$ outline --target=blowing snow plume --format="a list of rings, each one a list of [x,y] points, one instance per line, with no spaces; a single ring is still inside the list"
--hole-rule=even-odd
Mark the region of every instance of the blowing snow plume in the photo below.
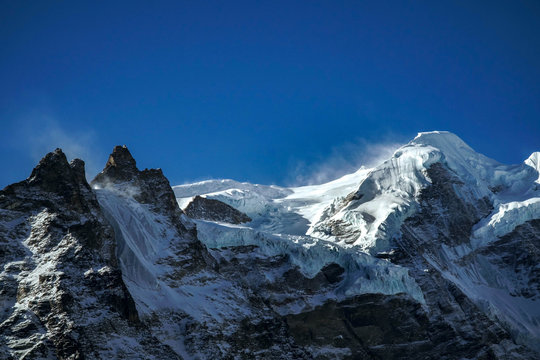
[[[316,164],[309,164],[304,161],[300,161],[296,165],[292,167],[291,175],[287,182],[293,186],[311,185],[320,184],[336,179],[346,174],[351,173],[363,167],[373,167],[390,158],[396,149],[404,144],[396,141],[391,141],[376,143],[369,143],[367,140],[361,139],[353,143],[349,142],[331,149],[330,154],[319,159]]]

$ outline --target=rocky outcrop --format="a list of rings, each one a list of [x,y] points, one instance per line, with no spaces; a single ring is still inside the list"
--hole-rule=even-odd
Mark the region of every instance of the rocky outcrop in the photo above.
[[[115,231],[115,236],[119,247],[117,252],[125,283],[132,294],[142,321],[160,341],[168,344],[179,354],[197,358],[229,358],[302,359],[310,357],[308,353],[295,344],[282,317],[273,310],[251,284],[244,281],[246,273],[238,267],[229,267],[217,260],[198,239],[195,224],[179,209],[167,180],[160,170],[138,170],[134,161],[126,147],[115,147],[104,169],[92,182],[102,209]],[[238,215],[226,207],[227,216]],[[216,211],[225,207],[219,206]]]
[[[481,308],[469,298],[459,286],[447,277],[452,273],[452,263],[449,259],[448,249],[469,244],[474,224],[490,213],[492,206],[486,198],[471,202],[465,186],[450,170],[440,163],[435,163],[426,171],[431,183],[422,190],[418,198],[419,208],[416,214],[406,219],[401,229],[401,235],[395,242],[396,247],[389,258],[393,262],[409,268],[410,272],[422,289],[426,300],[427,315],[432,323],[439,325],[430,332],[433,336],[443,336],[447,338],[445,347],[451,350],[448,354],[449,358],[463,350],[463,357],[472,358],[503,358],[510,352],[514,358],[534,358],[535,355],[523,346],[516,345],[508,329],[487,316]],[[445,328],[446,336],[438,331]]]
[[[407,219],[406,227],[413,228],[417,235],[416,246],[425,249],[431,247],[439,248],[443,244],[454,246],[469,242],[472,232],[473,225],[490,213],[493,208],[488,198],[473,201],[474,197],[468,193],[468,189],[463,182],[459,180],[457,175],[440,163],[436,163],[427,168],[427,176],[431,180],[431,184],[422,189],[418,198],[419,208],[417,213]]]
[[[145,169],[141,171],[137,168],[135,159],[134,159],[126,146],[115,146],[103,170],[91,182],[92,187],[97,188],[114,189],[123,191],[126,194],[130,195],[141,204],[147,204],[153,207],[153,210],[170,216],[179,216],[182,212],[178,207],[174,193],[167,178],[163,174],[162,169]]]
[[[197,238],[195,226],[188,220],[183,212],[178,206],[172,189],[168,180],[163,174],[162,169],[145,169],[141,171],[137,168],[135,160],[125,145],[123,146],[115,146],[102,172],[97,175],[91,183],[92,187],[103,193],[115,194],[125,198],[130,198],[149,209],[152,213],[162,215],[169,227],[174,230],[174,238],[171,242],[170,246],[175,248],[175,257],[161,260],[167,261],[184,270],[178,272],[186,272],[201,270],[208,266],[213,266],[213,260],[204,247]],[[109,222],[115,223],[115,219],[105,209]]]
[[[133,299],[125,287],[115,254],[116,246],[113,230],[105,221],[95,195],[85,179],[83,162],[77,159],[69,163],[61,150],[57,149],[43,158],[27,180],[9,186],[0,192],[0,307],[0,358],[42,359],[46,358],[73,359],[114,357],[131,358],[135,353],[148,358],[179,358],[155,339],[140,323]]]
[[[488,260],[493,266],[499,269],[503,269],[513,275],[513,288],[509,293],[515,297],[521,297],[537,301],[540,301],[540,235],[540,219],[535,219],[518,226],[511,232],[484,247],[481,248],[464,259],[465,262],[472,257],[481,257]]]
[[[283,319],[256,293],[237,281],[244,275],[237,270],[230,275],[216,271],[217,262],[197,239],[195,227],[176,205],[170,203],[172,192],[165,177],[157,170],[138,171],[126,147],[116,147],[104,170],[93,183],[94,190],[86,183],[83,163],[78,159],[69,164],[60,149],[46,156],[27,180],[8,187],[0,192],[0,278],[2,285],[0,292],[0,358],[42,359],[47,358],[70,359],[180,359],[185,355],[206,358],[247,357],[277,359],[287,358],[310,359],[310,354],[295,344]],[[148,253],[134,262],[133,258],[144,244],[145,227],[154,223],[162,230],[151,233],[155,254]],[[111,205],[126,206],[119,210],[136,210],[131,218],[118,218]],[[163,306],[167,295],[186,299]],[[189,297],[215,294],[210,298],[201,297],[197,302],[189,304]],[[148,280],[167,290],[164,294],[144,281]]]
[[[419,304],[411,301],[405,296],[387,296],[376,294],[367,294],[340,301],[329,301],[311,311],[288,315],[286,319],[290,330],[297,342],[312,349],[319,359],[332,359],[337,355],[344,359],[395,359],[428,358],[454,359],[459,354],[455,352],[448,354],[450,349],[445,349],[441,346],[447,339],[443,336],[432,336],[431,332],[437,328],[429,320]]]
[[[407,176],[401,178],[400,153],[396,153],[390,170],[382,168],[350,195],[341,194],[326,208],[318,208],[324,218],[317,233],[335,237],[336,243],[294,233],[280,234],[278,225],[258,230],[250,226],[265,219],[257,219],[242,226],[233,226],[250,220],[248,216],[223,202],[196,196],[186,209],[188,216],[206,221],[192,221],[178,206],[168,181],[160,169],[140,170],[126,146],[115,146],[102,172],[89,184],[85,181],[84,164],[80,159],[69,163],[60,149],[46,155],[27,180],[6,187],[0,194],[0,359],[171,359],[192,358],[255,359],[458,359],[533,359],[538,356],[515,340],[534,347],[534,340],[511,325],[523,323],[502,313],[489,312],[501,304],[477,301],[485,294],[473,292],[482,286],[497,290],[505,306],[513,300],[535,305],[539,297],[538,239],[540,221],[529,219],[504,235],[476,245],[471,239],[475,228],[497,205],[483,187],[480,192],[446,164],[442,154],[421,148],[427,168],[407,167]],[[366,205],[380,196],[399,202],[399,206],[375,209]],[[367,235],[372,240],[362,249],[373,250],[378,259],[351,246]],[[301,215],[275,212],[265,215],[295,223]],[[280,191],[278,201],[282,206],[295,205],[283,197],[293,191]],[[396,193],[389,176],[407,184]],[[239,190],[230,204],[241,204],[243,195]],[[490,187],[499,194],[508,190]],[[387,211],[380,222],[379,210]]]
[[[193,199],[184,210],[188,216],[194,219],[198,219],[236,224],[246,223],[251,221],[250,217],[234,208],[218,200],[205,198],[206,197],[196,196]]]
[[[502,332],[498,334],[491,331],[477,334],[475,338],[456,338],[458,330],[450,324],[431,319],[420,304],[410,300],[407,296],[387,296],[380,294],[365,294],[341,301],[329,301],[311,311],[286,316],[290,331],[298,343],[311,349],[318,359],[333,359],[338,353],[342,359],[452,359],[460,358],[479,359],[494,359],[506,354],[509,350],[493,344],[501,341]],[[516,347],[507,337],[506,341],[514,351]],[[518,354],[515,358],[521,358]]]

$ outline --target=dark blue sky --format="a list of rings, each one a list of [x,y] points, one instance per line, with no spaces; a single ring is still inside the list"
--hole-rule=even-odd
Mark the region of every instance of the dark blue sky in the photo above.
[[[170,1],[136,2],[0,1],[0,153],[2,164],[0,187],[26,178],[39,158],[56,147],[63,147],[69,155],[86,159],[92,175],[103,166],[114,144],[127,144],[141,167],[161,167],[173,184],[208,178],[230,178],[262,183],[290,184],[326,170],[324,177],[340,175],[391,144],[409,141],[418,131],[450,130],[477,150],[504,163],[518,163],[540,148],[540,1],[404,1],[338,2],[250,1],[242,2]]]

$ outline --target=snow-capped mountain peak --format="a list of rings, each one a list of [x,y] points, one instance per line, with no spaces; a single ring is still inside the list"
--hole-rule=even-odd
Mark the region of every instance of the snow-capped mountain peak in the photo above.
[[[415,138],[409,142],[411,144],[426,145],[432,146],[446,153],[448,150],[455,151],[459,151],[463,150],[471,152],[474,152],[474,150],[466,144],[463,140],[453,133],[446,131],[430,131],[426,132],[419,132]]]
[[[480,260],[464,262],[464,255],[473,258],[475,254],[497,244],[500,240],[540,217],[540,196],[536,182],[538,178],[538,153],[534,153],[524,164],[505,165],[478,153],[456,135],[445,131],[420,132],[412,141],[396,150],[389,159],[371,169],[363,169],[326,184],[281,189],[279,198],[268,194],[253,196],[245,189],[250,186],[244,183],[241,189],[235,189],[236,184],[228,182],[229,187],[219,182],[219,190],[206,183],[204,196],[222,201],[248,214],[253,220],[248,226],[260,232],[282,233],[307,236],[312,239],[325,240],[344,248],[358,249],[372,255],[398,258],[403,255],[391,255],[395,250],[416,252],[430,265],[441,269],[444,277],[454,282],[477,301],[488,302],[489,314],[503,321],[530,341],[535,335],[540,314],[532,310],[530,319],[526,320],[514,311],[525,303],[497,302],[491,298],[488,291],[478,293],[476,286],[495,288],[499,291],[510,291],[508,286],[494,283],[486,278],[475,278],[472,284],[467,272],[494,270]],[[190,185],[183,185],[178,200],[180,204],[188,204],[197,191],[189,192]],[[518,324],[525,324],[533,333],[520,333]],[[417,250],[403,249],[401,244],[409,244]],[[438,254],[423,257],[424,251]],[[508,282],[515,276],[507,273]],[[286,197],[281,194],[290,191]]]
[[[115,146],[104,168],[89,185],[84,177],[84,163],[77,159],[69,163],[60,149],[46,155],[27,180],[5,187],[0,194],[0,358],[51,359],[109,358],[182,359],[221,358],[256,359],[344,359],[399,358],[536,359],[540,334],[540,226],[539,153],[533,153],[523,164],[505,165],[477,153],[453,133],[436,131],[421,133],[383,162],[323,184],[288,188],[227,180],[211,180],[171,187],[161,169],[140,170],[126,146]]]

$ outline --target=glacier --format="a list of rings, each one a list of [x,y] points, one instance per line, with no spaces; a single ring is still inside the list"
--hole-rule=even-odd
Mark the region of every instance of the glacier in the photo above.
[[[85,179],[83,161],[76,159],[70,164],[60,149],[44,157],[29,178],[0,190],[0,281],[0,357],[21,356],[33,359],[75,358],[82,352],[90,358],[161,358],[165,359],[236,358],[408,358],[412,357],[534,359],[540,351],[540,194],[539,151],[519,164],[505,165],[478,153],[451,132],[421,132],[410,142],[396,149],[386,160],[323,184],[289,187],[224,180],[209,180],[172,187],[160,169],[139,170],[126,146],[115,146],[104,168],[89,185]]]
[[[425,172],[434,163],[443,162],[466,183],[468,192],[460,195],[472,201],[487,197],[494,205],[493,212],[476,227],[474,238],[486,241],[510,232],[514,227],[539,217],[540,188],[536,185],[539,176],[538,161],[540,153],[534,153],[521,165],[504,165],[477,153],[454,134],[442,131],[420,133],[408,144],[396,150],[391,158],[374,168],[361,168],[356,172],[325,184],[289,188],[237,182],[233,180],[209,180],[197,183],[173,186],[179,206],[183,209],[197,195],[219,200],[245,213],[254,219],[249,225],[253,229],[274,233],[278,232],[293,235],[307,235],[317,239],[331,240],[343,247],[352,245],[370,253],[389,250],[388,239],[395,235],[405,218],[414,213],[416,198],[422,189],[431,183]],[[324,231],[324,225],[333,219],[350,224],[359,232],[358,237],[344,241]],[[343,205],[343,200],[355,190],[364,197],[349,206]]]
[[[249,215],[254,220],[242,226],[235,226],[196,220],[202,241],[211,248],[250,244],[260,246],[263,252],[288,254],[307,276],[313,276],[325,263],[336,262],[349,269],[353,267],[343,294],[378,293],[388,294],[404,292],[424,304],[422,292],[407,268],[379,258],[391,254],[402,236],[401,232],[406,220],[419,213],[422,204],[420,200],[422,192],[433,183],[428,173],[433,164],[442,164],[457,181],[453,187],[458,197],[467,204],[489,204],[490,210],[475,224],[466,243],[442,244],[439,256],[424,255],[425,260],[448,280],[454,283],[491,317],[503,322],[525,343],[538,349],[535,345],[540,338],[540,307],[536,306],[540,293],[531,298],[507,295],[515,292],[512,283],[518,280],[511,270],[498,268],[477,253],[514,231],[521,225],[540,218],[539,153],[534,153],[521,164],[508,165],[502,164],[475,151],[453,133],[443,131],[421,132],[407,144],[397,149],[389,159],[372,168],[361,168],[356,172],[325,184],[295,187],[284,187],[244,183],[231,180],[209,180],[196,183],[173,186],[178,204],[183,208],[197,195],[221,201]],[[361,275],[357,269],[367,268],[374,269],[372,276]],[[383,273],[387,280],[382,281],[375,280]],[[519,279],[520,283],[526,284],[528,279]],[[497,277],[487,275],[496,272]]]
[[[245,316],[248,306],[237,306],[218,294],[228,293],[240,301],[246,296],[234,283],[208,273],[200,273],[195,277],[185,277],[180,281],[174,281],[174,267],[165,260],[174,258],[176,262],[182,260],[174,250],[174,242],[180,240],[170,221],[149,209],[118,189],[104,188],[96,191],[101,206],[108,219],[115,229],[118,245],[117,252],[124,280],[136,302],[137,310],[142,314],[150,314],[160,309],[186,312],[198,321],[211,324],[215,321],[222,323],[228,319]],[[190,219],[184,218],[189,224]]]

